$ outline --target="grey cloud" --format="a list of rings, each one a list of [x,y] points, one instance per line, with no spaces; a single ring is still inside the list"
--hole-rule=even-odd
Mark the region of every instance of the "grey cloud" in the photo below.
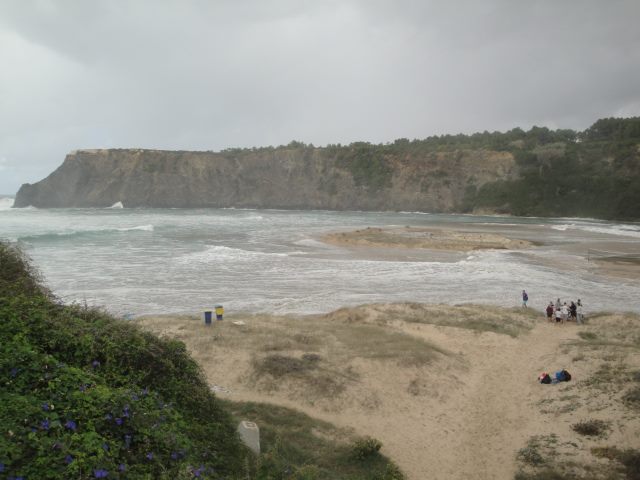
[[[601,116],[640,114],[640,29],[635,28],[640,8],[638,1],[556,1],[516,2],[507,0],[465,1],[302,1],[298,0],[196,1],[10,1],[0,3],[0,62],[7,68],[0,77],[0,157],[5,159],[0,177],[0,192],[14,192],[20,183],[37,181],[56,167],[69,149],[93,147],[129,147],[206,149],[288,143],[293,138],[317,144],[362,140],[384,142],[400,137],[419,138],[435,134],[529,127],[533,124],[582,129]]]

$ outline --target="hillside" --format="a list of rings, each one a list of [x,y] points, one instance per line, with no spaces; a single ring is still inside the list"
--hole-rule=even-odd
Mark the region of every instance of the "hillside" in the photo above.
[[[138,149],[81,150],[70,153],[60,167],[43,181],[21,186],[15,201],[15,207],[107,207],[121,201],[125,207],[225,207],[494,213],[548,216],[585,216],[622,219],[640,219],[640,117],[624,119],[602,119],[583,132],[534,127],[526,132],[517,128],[505,132],[436,136],[421,140],[398,139],[394,143],[375,145],[362,142],[322,147],[293,142],[286,146],[204,152],[142,150]]]
[[[53,480],[106,478],[111,479],[135,479],[320,480],[402,480],[403,476],[396,466],[379,453],[380,442],[355,436],[352,432],[312,418],[294,410],[261,403],[223,402],[214,396],[200,366],[191,358],[182,342],[174,339],[161,339],[128,322],[98,310],[76,305],[63,306],[44,288],[21,252],[8,244],[0,242],[0,426],[0,478]],[[256,457],[242,446],[235,427],[242,418],[259,422],[262,453]]]

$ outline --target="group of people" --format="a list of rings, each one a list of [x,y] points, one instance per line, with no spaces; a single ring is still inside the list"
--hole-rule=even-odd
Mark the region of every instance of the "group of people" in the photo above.
[[[562,303],[559,297],[555,303],[550,302],[545,311],[548,321],[563,324],[568,321],[574,321],[578,324],[584,323],[583,306],[579,298],[577,302],[571,301],[568,306],[566,302]]]

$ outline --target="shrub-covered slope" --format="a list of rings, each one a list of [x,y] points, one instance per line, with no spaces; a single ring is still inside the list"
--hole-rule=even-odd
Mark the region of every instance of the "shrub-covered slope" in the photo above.
[[[0,478],[48,479],[131,478],[236,478],[243,467],[245,453],[238,440],[231,419],[211,393],[197,365],[187,354],[182,342],[160,339],[99,311],[76,306],[60,306],[40,285],[18,251],[0,242]]]
[[[399,139],[391,143],[377,145],[364,142],[318,147],[294,141],[285,146],[226,150],[219,152],[164,151],[132,149],[82,150],[70,153],[60,167],[44,180],[22,186],[15,199],[15,207],[107,207],[121,201],[126,207],[223,207],[497,213],[546,216],[583,216],[624,219],[640,219],[640,117],[600,119],[584,132],[533,127],[527,131],[517,128],[507,131],[435,136],[420,140]]]

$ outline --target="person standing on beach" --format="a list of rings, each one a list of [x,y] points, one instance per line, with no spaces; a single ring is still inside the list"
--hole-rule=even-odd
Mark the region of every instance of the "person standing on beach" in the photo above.
[[[549,302],[549,304],[546,308],[546,312],[547,318],[549,322],[552,322],[552,320],[555,308],[554,310],[554,307],[553,302]]]
[[[577,323],[582,324],[583,324],[584,315],[583,314],[583,307],[582,303],[580,299],[578,299],[577,302],[576,307],[577,319]]]
[[[524,289],[522,292],[522,304],[523,308],[527,308],[528,296],[527,292]]]

